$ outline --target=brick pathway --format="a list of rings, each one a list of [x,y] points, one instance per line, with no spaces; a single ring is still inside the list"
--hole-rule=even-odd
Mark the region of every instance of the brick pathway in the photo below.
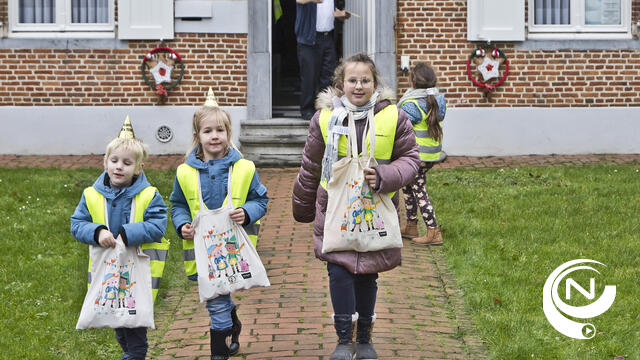
[[[531,166],[558,165],[582,165],[600,163],[611,164],[640,163],[640,155],[636,154],[625,155],[615,154],[594,154],[592,155],[544,155],[472,157],[456,156],[450,156],[445,163],[435,166],[443,168],[454,168],[459,167],[472,168]],[[15,155],[0,155],[0,167],[36,167],[40,168],[53,167],[69,168],[96,167],[101,168],[103,163],[103,155],[59,156]],[[157,156],[151,156],[145,168],[158,169],[171,169],[177,167],[184,159],[184,155],[161,155]]]
[[[332,308],[328,291],[328,277],[323,263],[315,259],[311,240],[311,224],[294,223],[291,213],[290,193],[298,169],[274,169],[260,169],[260,177],[269,190],[271,199],[267,215],[262,222],[259,251],[267,269],[272,287],[251,289],[234,295],[243,325],[241,339],[241,354],[235,358],[254,359],[327,359],[337,340],[331,321]],[[405,242],[402,266],[380,275],[378,298],[376,309],[378,316],[374,331],[374,342],[381,359],[478,359],[487,358],[486,352],[471,323],[452,275],[447,269],[442,247],[428,248]],[[198,299],[196,285],[188,289],[170,289],[161,312],[156,312],[156,325],[159,330],[150,332],[150,345],[154,354],[161,353],[156,359],[209,359],[208,314]],[[531,156],[474,158],[470,157],[451,157],[438,167],[446,168],[461,167],[473,168],[605,163],[611,164],[640,163],[640,155],[577,155],[573,156]],[[73,168],[82,167],[102,167],[102,156],[22,156],[0,155],[0,167],[16,166]],[[183,156],[153,156],[148,163],[148,168],[168,169],[182,162]]]

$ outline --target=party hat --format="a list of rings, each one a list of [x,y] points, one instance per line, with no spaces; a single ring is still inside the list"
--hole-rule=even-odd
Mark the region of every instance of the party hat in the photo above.
[[[132,125],[129,118],[128,114],[125,120],[119,133],[118,138],[129,139],[134,139],[135,137]]]
[[[215,98],[213,91],[211,87],[209,87],[206,100],[203,106],[210,107],[217,107],[219,106]]]

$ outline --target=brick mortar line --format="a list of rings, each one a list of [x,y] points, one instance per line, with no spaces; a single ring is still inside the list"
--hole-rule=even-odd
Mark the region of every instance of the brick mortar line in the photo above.
[[[161,356],[163,355],[164,349],[160,346],[166,334],[175,320],[177,314],[181,309],[180,305],[181,305],[187,293],[189,293],[190,289],[181,288],[177,289],[174,288],[167,291],[167,295],[176,296],[175,304],[172,306],[167,305],[167,310],[164,316],[159,316],[157,323],[163,324],[160,326],[156,326],[156,329],[150,333],[149,340],[149,349],[148,354],[151,359],[155,358],[156,355]]]
[[[442,290],[446,297],[450,309],[454,316],[454,321],[457,328],[462,330],[463,334],[460,338],[460,342],[463,344],[468,356],[472,359],[486,359],[488,355],[483,340],[478,336],[478,332],[470,318],[464,315],[469,314],[462,299],[462,295],[459,290],[452,273],[443,271],[442,269],[448,269],[446,260],[441,253],[429,247],[429,252],[432,257],[435,270],[435,274],[442,287]]]

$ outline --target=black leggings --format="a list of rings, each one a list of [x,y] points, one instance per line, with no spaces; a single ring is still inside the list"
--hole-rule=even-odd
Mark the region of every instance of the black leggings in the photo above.
[[[333,308],[335,314],[353,314],[357,311],[361,317],[368,317],[374,314],[377,292],[377,282],[378,274],[354,274],[350,272],[342,266],[328,261],[327,268],[330,280],[330,291]]]

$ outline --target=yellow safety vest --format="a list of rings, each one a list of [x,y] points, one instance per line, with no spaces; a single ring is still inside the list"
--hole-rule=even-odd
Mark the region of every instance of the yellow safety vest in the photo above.
[[[389,164],[393,149],[396,130],[398,119],[398,113],[396,105],[390,105],[379,111],[374,117],[375,127],[375,134],[376,138],[375,143],[374,156],[378,164]],[[319,123],[325,145],[327,141],[329,123],[332,111],[327,109],[323,109],[320,114]],[[340,158],[347,155],[347,136],[343,135],[339,137],[338,146],[338,157]],[[370,134],[368,130],[366,137],[367,153],[370,147]],[[324,180],[319,184],[326,189],[326,181]],[[391,198],[396,193],[394,192],[388,194]]]
[[[152,288],[153,300],[155,301],[161,281],[166,259],[170,244],[168,240],[162,238],[161,242],[146,243],[139,245],[144,253],[150,257],[150,264],[152,280]],[[105,197],[92,187],[89,187],[84,190],[84,195],[89,212],[93,222],[107,226],[105,219]],[[156,191],[156,187],[148,186],[135,196],[134,200],[135,206],[134,222],[140,222],[144,221],[144,212],[155,195]],[[88,278],[88,283],[91,284],[91,259],[89,259]]]
[[[432,110],[430,108],[429,113],[425,113],[418,103],[417,99],[410,99],[402,103],[402,105],[408,102],[414,103],[421,113],[422,117],[421,121],[413,126],[416,137],[416,141],[419,147],[420,160],[432,162],[439,159],[442,148],[441,143],[429,136],[428,125],[426,119]],[[442,126],[439,123],[438,126]]]
[[[239,207],[245,203],[255,171],[255,166],[253,162],[245,159],[240,159],[233,165],[232,176],[232,202],[235,207]],[[177,178],[182,191],[189,207],[192,220],[200,209],[200,204],[198,190],[198,170],[186,164],[181,164],[177,169]],[[183,254],[185,270],[188,277],[197,273],[195,258],[194,241],[183,239]],[[260,226],[259,220],[254,223],[244,227],[254,247],[257,246],[257,237]],[[227,200],[226,196],[223,205],[227,205]]]

